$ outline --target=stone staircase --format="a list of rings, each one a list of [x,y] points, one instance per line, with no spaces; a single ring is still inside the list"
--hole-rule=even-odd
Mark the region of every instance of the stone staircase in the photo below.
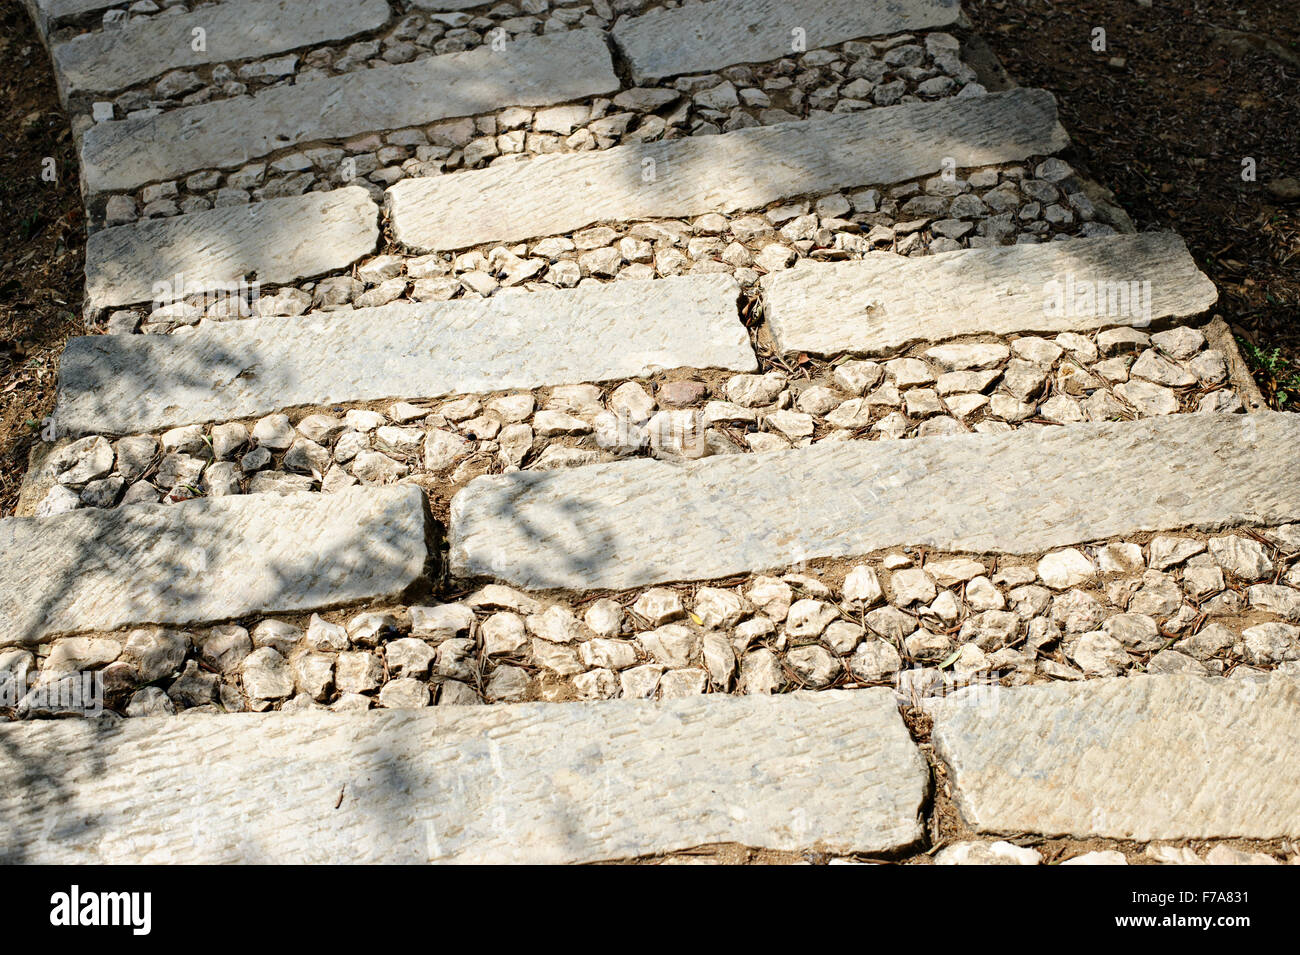
[[[86,320],[103,333],[70,341],[61,363],[54,441],[34,454],[17,516],[0,521],[0,686],[22,687],[0,732],[0,858],[36,862],[494,862],[870,860],[968,862],[1280,861],[1300,832],[1294,732],[1300,722],[1300,418],[1265,411],[1222,320],[1209,318],[1217,295],[1174,234],[1137,232],[1107,194],[1055,155],[1069,145],[1049,93],[1006,86],[952,0],[717,0],[663,6],[638,0],[364,0],[231,0],[202,4],[29,0],[78,136],[88,217]],[[90,720],[69,699],[90,672],[108,709]]]

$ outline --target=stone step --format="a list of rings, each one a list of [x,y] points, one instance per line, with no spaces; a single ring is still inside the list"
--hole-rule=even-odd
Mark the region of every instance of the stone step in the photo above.
[[[954,26],[962,16],[957,0],[904,0],[887,3],[864,3],[860,0],[717,0],[677,8],[659,9],[641,16],[619,20],[611,34],[630,66],[634,80],[639,84],[687,73],[716,71],[732,65],[764,62],[793,55],[797,38],[805,50],[821,49],[853,39]]]
[[[264,318],[203,325],[185,336],[105,335],[70,339],[61,362],[57,422],[64,433],[130,433],[261,414],[283,408],[391,398],[418,398],[645,376],[656,370],[689,367],[753,371],[758,364],[737,311],[738,284],[728,275],[701,275],[655,280],[586,285],[581,288],[446,302],[400,303],[342,313],[318,313],[300,318]]]
[[[419,488],[352,489],[335,495],[259,495],[195,500],[175,505],[148,505],[110,510],[87,510],[46,518],[0,519],[0,647],[38,643],[57,635],[147,624],[183,625],[230,620],[253,612],[307,610],[399,595],[426,573],[426,508]]]
[[[1043,90],[1018,89],[988,96],[900,106],[707,136],[617,147],[597,152],[552,155],[446,176],[403,180],[387,193],[395,238],[413,249],[451,250],[494,241],[510,241],[569,232],[598,222],[674,217],[757,208],[785,198],[830,192],[847,187],[894,183],[941,171],[947,158],[961,168],[1017,160],[1058,151],[1069,141],[1058,122],[1054,98]]]
[[[261,863],[574,863],[625,859],[722,842],[778,850],[878,853],[909,847],[923,836],[919,816],[929,784],[928,768],[905,728],[888,689],[743,698],[711,696],[661,702],[541,703],[342,714],[270,714],[166,720],[130,720],[106,727],[91,719],[0,726],[0,828],[9,835],[0,857],[4,862]]]
[[[498,584],[475,589],[452,603],[421,592],[409,603],[244,617],[235,625],[170,632],[161,641],[171,651],[148,660],[139,655],[140,639],[59,637],[39,656],[21,649],[0,652],[0,699],[5,672],[48,683],[76,660],[106,671],[108,706],[129,717],[274,708],[284,712],[565,700],[677,698],[708,693],[765,694],[870,684],[890,686],[905,707],[969,684],[1089,680],[1126,674],[1187,674],[1243,680],[1300,673],[1300,577],[1289,569],[1300,546],[1300,523],[1278,527],[1235,526],[1223,535],[1139,535],[1035,555],[953,555],[933,550],[890,550],[851,560],[811,561],[714,582],[590,593],[527,594]],[[53,716],[34,699],[21,712]],[[260,680],[288,660],[293,672]],[[281,657],[252,653],[254,645],[272,646]]]
[[[231,63],[341,40],[381,28],[392,15],[387,0],[253,0],[226,0],[219,4],[176,16],[134,19],[121,26],[83,34],[53,45],[51,54],[63,97],[89,92],[108,93],[128,88],[172,70],[218,63]],[[203,29],[206,42],[196,51],[193,30]]]
[[[252,274],[261,283],[284,283],[346,268],[377,245],[379,210],[367,192],[358,186],[211,210],[105,229],[88,236],[86,256],[86,306],[95,309],[153,301],[166,302],[194,294],[224,290]]]
[[[55,453],[50,467],[29,466],[17,514],[46,513],[75,506],[114,506],[121,491],[129,502],[156,501],[203,461],[192,458],[150,482],[139,480],[142,464],[160,450],[202,452],[207,441],[222,464],[207,471],[207,494],[256,493],[281,479],[325,494],[356,481],[378,485],[401,477],[424,487],[438,514],[478,475],[521,467],[539,471],[643,456],[675,461],[734,453],[760,453],[849,440],[893,441],[955,433],[1000,433],[1044,424],[1243,410],[1237,386],[1220,387],[1230,331],[1181,326],[1147,337],[1127,328],[1099,333],[1100,346],[1081,334],[1069,352],[1049,339],[1017,338],[930,347],[918,356],[887,362],[829,362],[802,367],[792,378],[776,370],[761,376],[706,370],[680,361],[754,366],[734,316],[690,324],[697,310],[689,300],[680,327],[657,316],[672,313],[683,298],[676,293],[639,323],[593,341],[586,329],[561,319],[554,328],[563,345],[544,347],[537,335],[502,353],[501,342],[549,325],[548,312],[587,298],[557,291],[515,333],[496,333],[502,322],[485,320],[466,327],[456,316],[499,313],[469,302],[431,311],[391,304],[362,318],[355,313],[315,313],[310,319],[250,319],[258,327],[242,334],[232,328],[243,323],[206,322],[184,334],[97,336],[72,341],[60,365],[64,395],[54,413],[61,434],[131,434],[116,471],[79,496],[56,483],[69,464]],[[283,410],[299,430],[235,469],[247,451],[246,432],[268,410]],[[711,340],[712,357],[678,345],[678,354],[660,360],[675,367],[660,371],[636,343],[676,329],[675,340]],[[1108,387],[1102,380],[1132,357],[1098,358],[1122,337],[1127,348],[1148,351],[1128,382]],[[617,353],[634,377],[585,383],[584,377],[607,370]],[[519,376],[560,368],[547,379],[560,383],[515,389]],[[463,386],[472,390],[428,398],[418,396]],[[393,401],[395,388],[409,388],[410,399]],[[1176,389],[1139,377],[1140,374],[1179,384]],[[179,428],[200,413],[212,421]],[[1159,358],[1154,348],[1176,353],[1177,361]],[[634,317],[647,304],[636,301],[627,310]],[[335,395],[366,395],[364,399],[329,400]],[[1041,366],[1011,353],[1040,358]]]
[[[319,141],[337,140],[364,133],[427,125],[448,118],[479,115],[509,106],[541,106],[612,93],[620,88],[602,33],[576,29],[567,33],[512,40],[499,52],[489,44],[470,51],[425,58],[407,64],[374,69],[265,90],[255,94],[168,111],[158,116],[98,123],[85,131],[80,157],[88,193],[125,191],[202,170],[232,168],[278,151]]]
[[[929,702],[936,753],[950,767],[949,782],[964,820],[978,832],[1147,840],[1243,838],[1266,840],[1300,835],[1300,680],[1277,673],[1258,682],[1181,676],[1144,676],[1016,688],[984,687]]]
[[[47,22],[53,23],[57,21],[79,16],[86,13],[113,8],[121,5],[120,1],[108,0],[25,0],[29,4],[41,12]]]
[[[563,472],[527,472],[479,477],[452,499],[450,530],[452,575],[462,578],[493,578],[528,588],[617,589],[659,582],[715,579],[819,558],[864,555],[893,546],[922,546],[954,552],[1025,554],[1111,536],[1185,528],[1217,529],[1234,523],[1280,523],[1300,518],[1300,500],[1293,490],[1300,463],[1300,416],[1271,413],[1245,416],[1201,415],[1028,430],[1005,434],[919,438],[902,442],[844,442],[763,454],[711,457],[683,466],[645,460],[592,465]]]
[[[28,10],[42,39],[48,41],[49,36],[59,21],[96,11],[106,10],[121,5],[113,0],[23,0],[24,5]]]
[[[847,352],[869,355],[889,354],[923,341],[941,341],[966,335],[1083,332],[1114,326],[1145,326],[1164,320],[1200,315],[1218,300],[1215,285],[1197,269],[1182,239],[1172,233],[1145,233],[1006,247],[963,250],[918,257],[879,254],[852,262],[815,264],[769,274],[762,279],[765,317],[778,349],[824,355]]]

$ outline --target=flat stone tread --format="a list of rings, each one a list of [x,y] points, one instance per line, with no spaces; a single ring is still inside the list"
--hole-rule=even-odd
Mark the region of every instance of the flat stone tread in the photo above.
[[[104,10],[121,5],[113,0],[24,0],[30,5],[32,4],[47,17],[50,22],[76,16],[96,10]]]
[[[342,494],[245,495],[191,500],[177,505],[143,504],[113,509],[85,509],[47,518],[8,518],[0,521],[0,646],[31,644],[62,634],[149,624],[187,625],[227,620],[256,612],[292,612],[398,596],[423,575],[426,558],[425,507],[421,491],[413,485],[389,488],[350,489]]]
[[[109,92],[124,89],[172,70],[265,57],[290,50],[318,46],[379,29],[392,15],[386,0],[227,0],[180,15],[133,19],[119,27],[82,34],[52,46],[51,56],[65,95],[81,92]],[[192,30],[198,28],[205,30],[204,49],[194,49]]]
[[[103,229],[88,236],[86,256],[86,298],[90,308],[104,308],[155,300],[157,283],[166,282],[175,288],[177,274],[183,277],[184,294],[220,290],[252,273],[264,284],[278,284],[344,269],[377,247],[379,209],[366,191],[358,186],[340,189],[210,210]]]
[[[1158,232],[941,253],[916,258],[882,254],[851,262],[816,264],[767,274],[762,280],[765,317],[779,350],[823,355],[844,352],[879,354],[900,350],[914,344],[976,334],[1085,332],[1116,325],[1144,326],[1149,321],[1200,315],[1218,300],[1215,285],[1200,272],[1181,238],[1172,233]],[[1074,283],[1118,283],[1149,282],[1150,313],[1130,308],[1131,315],[1111,314],[1103,292],[1100,313],[1076,314],[1077,309],[1046,310],[1045,305],[1055,287],[1064,294],[1067,278]],[[1141,285],[1139,297],[1130,301],[1147,301]]]
[[[731,276],[717,274],[587,285],[574,289],[445,302],[399,303],[341,313],[317,313],[299,318],[264,318],[222,323],[206,322],[188,335],[101,335],[70,339],[61,359],[56,419],[62,433],[139,433],[190,423],[233,419],[296,406],[393,398],[417,398],[646,376],[657,370],[685,367],[754,371],[758,363],[737,312],[739,287]]]
[[[42,38],[46,39],[58,21],[99,10],[106,10],[121,5],[113,0],[22,0],[31,15]]]
[[[445,119],[483,114],[508,106],[540,106],[611,93],[621,88],[601,32],[575,29],[564,33],[513,40],[498,52],[489,44],[469,51],[429,57],[401,65],[376,68],[264,90],[255,94],[181,108],[154,116],[97,123],[85,132],[80,153],[87,192],[122,191],[212,168],[232,168],[286,148],[373,132],[428,125]]]
[[[907,732],[888,690],[874,689],[766,697],[702,696],[678,700],[541,703],[354,713],[243,714],[209,717],[27,723],[0,725],[0,858],[7,862],[262,863],[575,863],[635,857],[725,841],[783,851],[819,846],[833,852],[883,852],[910,845],[922,835],[918,817],[928,785],[928,768]]]
[[[1069,143],[1050,92],[1018,89],[982,97],[900,106],[697,137],[572,154],[556,154],[445,176],[398,181],[386,194],[396,240],[418,250],[453,250],[483,243],[566,233],[597,222],[676,217],[757,208],[784,198],[828,192],[847,187],[898,182],[940,171],[946,156],[963,168],[1010,161],[1057,151]]]
[[[106,9],[119,5],[109,0],[25,0],[29,5],[34,4],[35,9],[39,10],[52,19],[73,16],[99,9]]]
[[[1300,415],[1262,413],[1245,416],[1200,415],[943,437],[819,444],[797,450],[707,458],[684,466],[648,460],[598,464],[571,470],[478,477],[451,500],[451,573],[462,578],[491,577],[526,588],[617,589],[675,580],[704,580],[780,567],[808,559],[862,555],[889,547],[915,545],[942,551],[981,553],[1037,553],[1059,546],[1147,531],[1283,523],[1300,517],[1295,475],[1300,472]]]
[[[1300,680],[1279,674],[1260,682],[1180,676],[1143,676],[1009,688],[984,688],[926,702],[934,718],[932,738],[938,755],[950,768],[949,781],[962,816],[979,832],[1149,840],[1242,838],[1269,839],[1300,836]]]
[[[962,14],[956,0],[715,0],[679,8],[659,9],[637,17],[621,19],[610,32],[629,63],[635,82],[645,83],[680,74],[716,71],[732,65],[764,62],[792,55],[795,29],[803,29],[804,50],[822,49],[853,39],[947,27],[957,24]]]

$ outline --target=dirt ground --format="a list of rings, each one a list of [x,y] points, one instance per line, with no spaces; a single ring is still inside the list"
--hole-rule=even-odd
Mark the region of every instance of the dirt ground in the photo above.
[[[1300,146],[1300,9],[1293,0],[965,0],[961,4],[976,28],[1020,84],[1053,91],[1074,146],[1064,157],[1113,192],[1140,229],[1170,228],[1184,236],[1196,260],[1221,292],[1217,310],[1233,328],[1259,385],[1272,407],[1287,410],[1300,406]],[[1243,181],[1243,159],[1254,159],[1255,182]],[[1094,29],[1105,30],[1105,51],[1093,51]]]
[[[12,513],[32,443],[39,438],[41,422],[52,410],[58,358],[66,338],[84,332],[80,323],[85,235],[72,138],[67,119],[59,104],[46,51],[18,0],[0,0],[0,133],[0,509],[0,516]],[[44,179],[47,157],[53,159],[54,182]]]
[[[997,0],[964,0],[963,7],[979,32],[1021,83],[1054,91],[1074,146],[1065,158],[1114,192],[1140,228],[1173,228],[1186,238],[1198,262],[1220,289],[1219,313],[1233,326],[1262,390],[1275,408],[1300,407],[1300,168],[1300,22],[1294,0]],[[80,333],[85,233],[71,136],[57,98],[47,55],[18,0],[0,0],[0,190],[0,391],[0,516],[12,513],[30,449],[51,409],[58,356],[65,338]],[[1254,159],[1255,182],[1242,181],[1242,161]],[[1093,51],[1093,31],[1105,29],[1106,50]],[[55,182],[43,178],[47,157],[54,160]]]

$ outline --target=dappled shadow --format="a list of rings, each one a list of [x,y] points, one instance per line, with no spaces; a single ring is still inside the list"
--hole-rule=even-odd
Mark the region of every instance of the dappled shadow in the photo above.
[[[217,622],[260,611],[316,610],[391,594],[429,573],[427,514],[410,498],[363,524],[324,518],[353,494],[373,498],[390,492],[371,488],[341,495],[247,496],[76,513],[4,526],[4,559],[14,568],[0,612],[10,639],[29,643],[58,633],[144,624]],[[563,233],[598,222],[756,209],[775,201],[938,174],[948,159],[965,168],[1027,158],[1065,146],[1054,130],[1054,107],[1042,94],[1012,94],[850,114],[818,121],[825,138],[810,135],[810,124],[653,144],[615,155],[596,183],[579,171],[581,157],[553,157],[431,180],[437,203],[450,209],[447,230],[434,236],[435,247],[463,248],[471,219],[487,223],[488,239]],[[231,827],[222,833],[224,856],[275,861],[323,861],[349,841],[368,859],[423,861],[439,852],[411,841],[424,806],[465,803],[471,815],[498,802],[487,766],[495,757],[486,720],[478,745],[465,745],[434,771],[418,759],[429,740],[410,730],[439,720],[401,714],[331,720],[277,714],[271,717],[216,717],[191,753],[171,739],[167,772],[184,781],[156,803],[223,798],[223,790],[197,791],[195,778],[238,784],[249,804],[220,806]],[[481,478],[453,502],[452,553],[468,576],[546,588],[620,584],[619,566],[637,550],[658,549],[656,579],[674,579],[677,550],[695,530],[736,552],[756,533],[780,538],[783,559],[761,558],[761,563],[797,563],[802,532],[817,519],[822,535],[834,534],[854,515],[817,513],[827,502],[799,496],[740,499],[725,482],[689,499],[668,491],[638,499],[631,477],[656,469],[675,478],[709,480],[707,469],[636,460],[581,472],[532,472]],[[198,402],[224,397],[260,370],[233,341],[213,333],[199,361],[179,367],[167,357],[192,346],[193,336],[80,339],[70,343],[61,372],[61,390],[78,400],[60,407],[60,420],[69,430],[123,433],[144,430],[122,415],[123,403],[155,401],[160,390]],[[53,769],[43,737],[26,726],[0,731],[0,768],[7,782],[0,803],[0,860],[25,862],[36,837],[61,845],[89,839],[145,793],[138,788],[114,805],[89,807],[79,795],[103,771],[107,752],[123,753],[120,728],[97,724],[78,731],[77,772],[64,779]],[[255,250],[321,241],[290,216],[256,223],[231,213],[175,250],[181,261],[202,261],[213,248]],[[319,732],[324,771],[309,780],[278,769],[267,756],[223,737],[253,720],[284,720],[284,739],[305,745]],[[547,831],[559,839],[593,820],[591,794],[548,793]],[[289,841],[303,832],[291,819],[279,836],[266,817],[293,811],[330,832],[323,845]],[[943,501],[950,479],[933,460],[908,493]],[[240,808],[254,813],[251,792],[276,808],[238,833]],[[546,182],[563,190],[564,203],[539,209],[530,197]],[[252,512],[280,508],[273,528],[250,524]],[[1024,504],[1012,488],[997,497],[1007,512]],[[151,280],[170,281],[173,264],[160,258]],[[181,775],[196,752],[204,759],[193,779]],[[732,468],[762,469],[771,459],[757,456]],[[236,275],[211,275],[215,282],[251,277],[242,265]],[[859,474],[879,482],[881,468],[874,462]],[[291,748],[287,763],[314,758]],[[159,724],[128,730],[137,740]],[[977,272],[962,272],[954,280],[979,281]],[[593,767],[611,758],[596,749]],[[597,487],[594,474],[615,475]]]
[[[78,720],[65,726],[12,723],[0,726],[0,845],[0,864],[9,865],[43,861],[48,845],[72,842],[77,861],[93,861],[88,844],[99,837],[98,809],[85,806],[80,786],[104,774],[106,752],[99,742],[113,732],[108,719]]]
[[[483,220],[495,235],[540,234],[531,216],[552,217],[543,232],[562,232],[603,221],[758,208],[775,201],[857,187],[887,184],[940,172],[948,161],[960,169],[1022,159],[1063,147],[1050,96],[1019,90],[1001,94],[868,110],[804,122],[618,148],[599,181],[571,172],[601,154],[553,156],[426,180],[456,221]],[[203,331],[172,339],[162,335],[72,342],[62,372],[65,391],[79,395],[80,417],[73,415],[70,401],[59,415],[68,430],[123,433],[197,420],[239,417],[244,410],[218,411],[246,382],[271,371],[249,362],[232,337],[223,340],[219,330],[206,337]],[[584,524],[583,504],[568,500],[544,517],[521,516],[512,491],[495,504],[498,519],[519,521],[523,538],[565,543],[560,566],[520,568],[521,555],[501,555],[499,569],[523,579],[574,579],[616,559],[609,540]],[[212,225],[177,242],[169,254],[182,261],[205,261],[215,249],[239,249],[244,265],[255,264],[258,250],[305,245],[319,240],[289,215],[248,220],[252,207],[208,220]],[[166,369],[167,394],[183,396],[176,405],[208,403],[204,414],[164,409],[144,426],[123,412],[130,404],[150,403],[161,389]],[[564,202],[540,210],[529,201],[530,191],[558,172]],[[371,105],[362,91],[331,106],[330,123],[349,115],[347,132],[356,132],[354,118]],[[174,352],[191,347],[197,336],[205,336],[203,353],[184,367],[167,360]],[[463,82],[467,101],[480,102],[501,80],[494,76],[482,90],[471,77]],[[454,222],[434,239],[439,246],[460,247]],[[283,130],[278,148],[300,136],[290,115]],[[171,281],[172,263],[160,259],[154,280]],[[211,275],[212,282],[273,276],[240,274]],[[167,597],[198,599],[180,587]],[[136,146],[147,149],[151,143],[133,133]],[[955,280],[978,281],[977,275],[962,273]],[[115,124],[101,134],[129,129]],[[261,325],[270,335],[282,326]],[[196,539],[213,529],[195,528]],[[161,229],[173,219],[146,226]],[[360,79],[348,75],[329,82]]]
[[[355,863],[564,863],[633,857],[724,840],[790,848],[826,840],[865,851],[909,843],[926,778],[889,702],[870,692],[720,700],[701,697],[662,703],[643,701],[443,708],[351,714],[246,714],[0,727],[0,770],[20,784],[0,792],[0,838],[8,837],[2,857],[8,862]],[[811,819],[804,802],[814,788],[840,807]],[[839,768],[808,771],[825,760]]]
[[[437,538],[418,487],[349,489],[335,494],[243,495],[163,504],[138,504],[109,510],[87,509],[48,518],[15,518],[1,525],[6,585],[0,599],[5,644],[32,644],[61,633],[114,629],[134,625],[215,623],[255,613],[321,609],[384,597],[395,597],[426,580],[431,571],[428,540]]]
[[[643,460],[552,471],[528,471],[477,478],[452,499],[450,524],[451,574],[462,579],[501,580],[529,588],[544,589],[563,587],[585,589],[603,566],[618,558],[618,538],[611,528],[600,525],[603,517],[574,482],[595,469],[669,466]]]
[[[356,186],[341,189],[216,208],[183,216],[150,219],[93,233],[88,239],[86,295],[90,308],[117,308],[153,301],[161,305],[195,295],[236,291],[241,283],[276,284],[347,269],[363,256],[373,251],[378,239],[378,208],[363,189]]]
[[[1028,335],[1091,332],[1121,326],[1151,330],[1206,313],[1217,299],[1215,287],[1197,268],[1183,242],[1171,233],[1146,233],[953,251],[918,257],[867,255],[862,260],[775,272],[763,280],[765,317],[779,349],[823,356],[858,354],[876,357],[896,354],[914,345],[974,335]]]
[[[153,623],[183,625],[214,623],[263,611],[319,610],[381,598],[399,600],[426,590],[438,571],[440,528],[431,520],[419,489],[407,487],[330,495],[246,496],[75,512],[47,519],[13,519],[0,526],[6,585],[0,603],[5,644],[43,641],[58,633]],[[150,740],[198,717],[134,718],[121,724],[108,713],[103,718],[15,723],[0,727],[0,862],[95,860],[98,846],[144,805],[154,807],[176,832],[182,832],[185,797],[157,799],[160,794],[185,792],[180,783],[196,751],[172,748],[170,763],[149,765]],[[121,773],[126,758],[123,732],[141,743],[129,760],[147,763],[157,784],[132,793],[97,790],[109,767]],[[340,509],[357,493],[385,501],[367,520],[352,520]],[[211,744],[197,753],[222,766],[222,735],[236,725],[213,718]],[[259,527],[250,515],[261,507],[281,510]],[[226,763],[231,773],[244,763]],[[114,861],[141,861],[120,855]]]
[[[423,399],[634,376],[655,369],[693,365],[696,356],[745,369],[746,344],[729,311],[735,301],[735,284],[723,276],[664,280],[643,292],[626,284],[550,290],[537,295],[504,295],[439,302],[402,302],[341,312],[315,312],[299,317],[267,317],[222,323],[205,322],[196,330],[177,335],[106,336],[74,341],[63,361],[64,390],[59,425],[74,433],[138,433],[202,422],[228,421],[297,407],[404,398]],[[658,308],[676,307],[672,317],[656,323]],[[701,344],[683,334],[697,331],[708,340]]]
[[[570,31],[516,40],[499,53],[490,46],[331,76],[266,89],[248,96],[183,107],[156,116],[98,123],[86,132],[82,153],[90,192],[128,192],[150,183],[175,179],[205,168],[232,169],[279,151],[385,131],[430,125],[448,119],[489,114],[510,106],[542,106],[618,92],[618,80],[610,68],[603,39],[586,31]]]
[[[996,435],[967,434],[898,441],[844,441],[788,451],[711,458],[681,467],[650,461],[609,464],[545,475],[509,475],[478,479],[452,500],[452,571],[470,576],[497,576],[509,583],[537,589],[621,589],[677,581],[697,581],[786,567],[817,558],[853,557],[892,547],[924,547],[955,553],[1036,554],[1059,547],[1142,532],[1284,523],[1298,517],[1294,485],[1296,420],[1290,416],[1204,414],[1018,431]]]
[[[431,178],[403,180],[388,192],[396,239],[416,249],[446,251],[494,241],[510,241],[566,233],[600,223],[756,210],[774,202],[858,187],[888,185],[942,172],[945,168],[966,169],[1056,152],[1069,143],[1056,121],[1055,101],[1043,91],[1015,89],[1003,93],[881,108],[711,135],[613,147],[602,152],[545,154],[529,160]]]
[[[69,339],[60,361],[55,423],[59,436],[76,437],[92,434],[120,436],[209,419],[192,415],[236,381],[255,376],[258,370],[226,330],[202,328],[188,335],[99,335]]]

